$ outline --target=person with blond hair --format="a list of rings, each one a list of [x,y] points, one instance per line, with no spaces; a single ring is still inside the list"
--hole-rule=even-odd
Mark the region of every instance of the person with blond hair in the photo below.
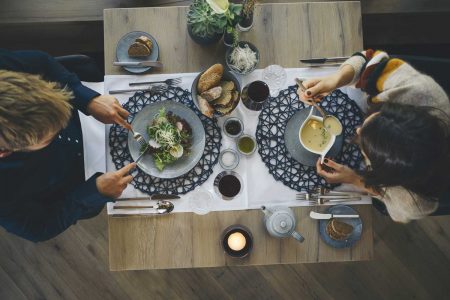
[[[85,182],[84,175],[84,168],[82,134],[78,110],[104,123],[117,123],[129,129],[130,125],[126,121],[128,114],[114,97],[100,94],[82,85],[76,75],[71,73],[47,54],[39,51],[9,51],[0,49],[0,225],[8,231],[21,237],[36,242],[43,241],[53,238],[81,219],[90,218],[100,213],[106,202],[116,199],[132,180],[130,172],[136,165],[130,164],[115,172],[97,173]]]

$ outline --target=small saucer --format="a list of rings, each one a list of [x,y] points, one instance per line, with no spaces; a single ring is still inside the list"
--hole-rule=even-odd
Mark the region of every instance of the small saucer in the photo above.
[[[353,226],[353,231],[351,235],[345,240],[341,241],[332,239],[328,234],[326,230],[329,221],[332,221],[328,219],[319,221],[319,229],[320,235],[324,242],[330,246],[334,248],[349,248],[353,246],[360,238],[362,234],[362,222],[361,218],[340,218],[339,221],[346,223]],[[324,213],[347,215],[356,215],[359,213],[351,207],[344,205],[338,205],[334,206],[330,206]]]
[[[306,108],[298,111],[290,118],[286,126],[284,135],[285,143],[287,149],[290,155],[297,161],[303,165],[312,167],[316,165],[319,155],[313,153],[305,149],[301,144],[299,138],[299,130],[304,121],[308,116],[310,108]],[[342,148],[343,144],[343,133],[337,137],[333,146],[327,154],[327,156],[333,157],[337,156],[340,152]]]
[[[157,42],[155,38],[149,34],[145,32],[139,31],[134,31],[126,34],[120,39],[117,45],[116,50],[116,57],[118,62],[129,62],[152,61],[157,61],[159,57],[159,47]],[[128,49],[131,44],[135,42],[136,38],[141,36],[146,36],[151,40],[152,44],[152,50],[150,55],[146,57],[128,57]],[[122,67],[126,70],[132,73],[142,73],[147,71],[151,69],[151,67]]]

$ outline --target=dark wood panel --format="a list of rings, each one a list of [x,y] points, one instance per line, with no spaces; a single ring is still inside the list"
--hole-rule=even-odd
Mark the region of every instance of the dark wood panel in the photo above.
[[[0,0],[0,24],[13,23],[42,22],[79,21],[98,21],[102,20],[103,14],[103,9],[110,8],[141,7],[163,6],[188,5],[190,1],[182,0],[84,0],[71,1],[59,0]],[[450,1],[445,0],[361,0],[362,14],[378,14],[387,13],[391,14],[404,13],[443,12],[450,12]],[[318,2],[328,2],[323,0],[261,0],[260,3]],[[344,0],[333,0],[336,1],[346,1]],[[233,2],[241,2],[239,0]]]
[[[386,44],[391,45],[414,44],[418,45],[423,44],[450,44],[450,35],[446,31],[450,26],[450,13],[442,12],[437,13],[422,13],[400,14],[387,14],[363,15],[363,25],[364,39],[365,43],[371,44],[382,45]]]

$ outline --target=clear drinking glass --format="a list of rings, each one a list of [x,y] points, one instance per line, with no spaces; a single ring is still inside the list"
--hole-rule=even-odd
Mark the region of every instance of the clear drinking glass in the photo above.
[[[210,212],[213,198],[213,195],[208,191],[204,189],[200,188],[195,190],[190,193],[189,201],[189,205],[193,212],[199,215],[204,215]]]
[[[278,65],[270,65],[263,70],[262,76],[262,80],[268,84],[270,91],[270,95],[273,97],[277,96],[281,88],[285,85],[287,78],[287,74],[283,67],[282,67]]]

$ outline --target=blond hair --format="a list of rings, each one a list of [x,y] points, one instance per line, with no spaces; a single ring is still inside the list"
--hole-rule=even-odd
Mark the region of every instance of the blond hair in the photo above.
[[[12,71],[0,70],[0,148],[13,151],[22,149],[29,146],[37,144],[50,134],[55,133],[66,127],[71,115],[72,108],[70,101],[73,96],[72,92],[65,88],[61,88],[58,83],[45,81],[39,75],[35,75]]]

